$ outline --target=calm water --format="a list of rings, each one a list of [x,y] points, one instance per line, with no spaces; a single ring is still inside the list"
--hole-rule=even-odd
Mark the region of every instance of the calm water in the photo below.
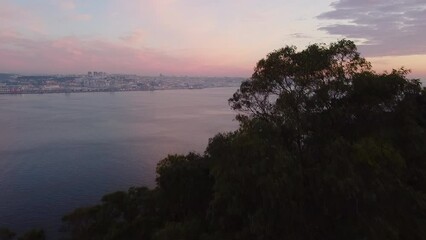
[[[185,153],[189,151],[203,152],[209,138],[218,132],[236,129],[238,124],[233,120],[235,113],[230,110],[227,101],[236,88],[218,88],[198,90],[179,90],[142,92],[59,94],[31,95],[0,95],[0,227],[8,227],[16,231],[21,231],[36,227],[43,227],[51,235],[59,229],[62,215],[77,207],[94,204],[106,193],[118,190],[125,190],[131,186],[155,186],[155,164],[169,153]]]

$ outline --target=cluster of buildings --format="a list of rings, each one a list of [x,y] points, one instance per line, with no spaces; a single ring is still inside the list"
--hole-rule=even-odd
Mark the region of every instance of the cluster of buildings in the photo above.
[[[0,74],[0,94],[13,94],[36,93],[98,92],[131,91],[146,91],[155,90],[178,89],[196,89],[216,87],[238,87],[244,79],[232,77],[196,77],[174,76],[145,76],[118,74],[108,74],[104,72],[88,72],[88,75],[57,75],[35,76],[29,76],[5,74]]]

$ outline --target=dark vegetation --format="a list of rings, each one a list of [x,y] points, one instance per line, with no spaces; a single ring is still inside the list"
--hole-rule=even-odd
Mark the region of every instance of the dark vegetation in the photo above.
[[[41,229],[33,229],[29,231],[28,231],[21,236],[16,239],[20,240],[42,240],[46,239],[46,237],[44,231]],[[16,233],[15,233],[10,230],[6,228],[0,228],[0,240],[10,240],[15,239]]]
[[[237,117],[241,127],[234,132],[217,135],[211,139],[204,154],[170,155],[157,165],[157,188],[132,188],[125,192],[117,192],[104,196],[101,203],[95,206],[78,209],[62,218],[71,239],[117,239],[194,240],[259,239],[263,240],[288,239],[426,239],[426,91],[417,80],[407,79],[408,70],[402,69],[380,74],[373,71],[370,64],[359,55],[353,42],[343,40],[329,45],[314,44],[299,52],[293,47],[287,47],[270,53],[266,58],[259,61],[251,78],[245,81],[229,101],[231,106],[240,113]]]

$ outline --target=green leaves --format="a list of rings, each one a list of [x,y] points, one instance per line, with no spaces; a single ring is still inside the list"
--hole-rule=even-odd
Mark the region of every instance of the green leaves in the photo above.
[[[18,240],[45,240],[46,238],[46,236],[43,230],[41,229],[33,229],[26,232],[20,236],[19,235]],[[15,239],[16,233],[12,232],[10,229],[6,228],[0,228],[0,240],[10,240]]]
[[[0,228],[0,240],[9,240],[13,239],[16,235],[16,233],[12,232],[10,229],[6,228]]]
[[[247,80],[230,100],[231,106],[240,112],[241,129],[227,140],[222,138],[219,142],[226,143],[227,155],[218,154],[214,165],[215,185],[215,196],[227,196],[231,199],[221,201],[228,209],[238,205],[240,225],[233,232],[249,233],[260,239],[292,238],[297,239],[340,238],[351,239],[367,238],[378,239],[399,239],[403,238],[424,239],[426,235],[420,229],[425,229],[425,191],[426,149],[424,93],[421,89],[419,81],[406,78],[408,71],[402,68],[388,73],[378,74],[371,70],[371,64],[361,57],[352,41],[343,40],[329,45],[314,44],[299,52],[292,46],[275,51],[259,62],[251,79]],[[273,196],[267,202],[281,202],[273,210],[264,205],[261,196]],[[247,177],[256,195],[250,195],[248,188],[241,187]],[[264,179],[273,179],[261,188],[255,187],[265,183]],[[259,216],[277,216],[273,221]],[[274,129],[274,131],[264,134],[264,129]],[[304,225],[303,229],[298,229],[297,225]],[[272,190],[271,186],[282,186]],[[276,169],[281,169],[277,176]],[[268,225],[267,230],[260,230]],[[223,231],[230,231],[225,227]]]

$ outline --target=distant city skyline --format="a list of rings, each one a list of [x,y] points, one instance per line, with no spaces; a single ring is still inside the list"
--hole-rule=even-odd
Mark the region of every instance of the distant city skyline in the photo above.
[[[99,1],[65,0],[0,0],[0,72],[24,74],[82,74],[92,71],[146,75],[213,76],[249,77],[257,61],[273,50],[289,45],[296,45],[300,50],[313,43],[329,43],[344,38],[356,41],[362,55],[372,62],[374,69],[380,72],[403,66],[412,70],[411,77],[426,79],[426,24],[426,2],[422,0],[336,0],[315,1],[249,0],[135,0],[129,1],[109,0]]]

